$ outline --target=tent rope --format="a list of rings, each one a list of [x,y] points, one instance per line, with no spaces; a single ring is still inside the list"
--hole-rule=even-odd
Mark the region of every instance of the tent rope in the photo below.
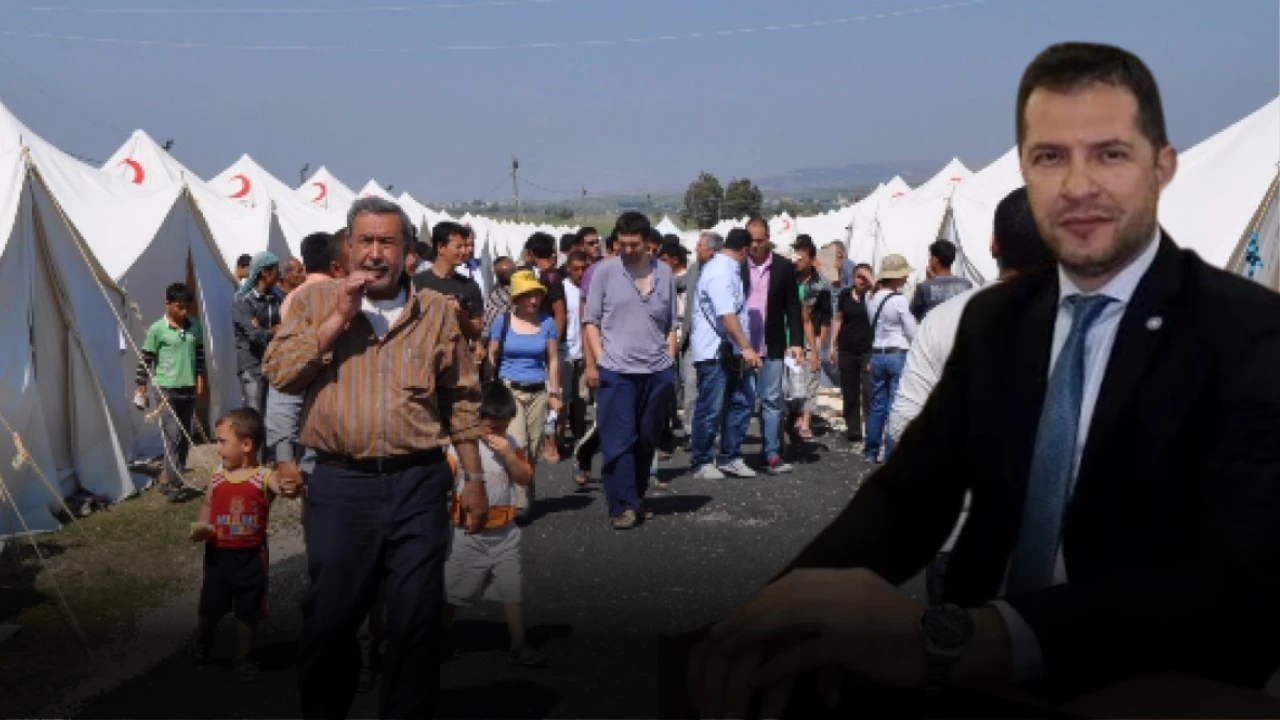
[[[98,288],[116,320],[121,334],[137,358],[141,359],[142,353],[129,331],[128,327],[111,298],[100,276],[101,270],[96,261],[91,258],[85,248],[85,244],[76,227],[52,193],[47,193],[65,227],[69,228],[75,237],[74,245],[90,269]],[[179,430],[191,447],[196,444],[182,424],[175,411],[162,399],[156,411],[147,417],[147,422],[154,422],[153,417],[157,419],[164,408],[168,408]],[[174,461],[168,442],[164,442],[162,432],[162,445],[170,466],[174,467],[178,475],[178,479],[184,488],[194,488]],[[23,146],[23,152],[28,171],[38,179],[47,192],[47,187],[30,157],[29,147]],[[148,376],[150,387],[155,388],[154,372],[143,363]],[[204,434],[203,426],[200,433]],[[192,419],[198,423],[198,419]]]
[[[87,644],[87,640],[81,629],[79,622],[69,605],[57,579],[56,573],[51,572],[49,561],[40,549],[36,536],[29,528],[3,476],[0,474],[0,498],[7,502],[14,509],[14,513],[22,527],[24,534],[30,541],[33,549],[41,564],[43,570],[47,573],[61,608],[65,614],[74,632],[83,645]]]

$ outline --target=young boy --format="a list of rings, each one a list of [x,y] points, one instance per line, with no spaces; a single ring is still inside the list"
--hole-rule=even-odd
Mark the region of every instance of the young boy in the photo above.
[[[487,383],[483,394],[480,411],[483,433],[480,451],[489,505],[488,519],[483,530],[469,535],[457,497],[462,491],[465,479],[452,448],[447,455],[457,477],[456,491],[452,512],[455,528],[449,557],[445,567],[446,601],[444,624],[447,635],[457,608],[471,606],[481,595],[503,604],[511,641],[510,663],[529,666],[541,665],[542,659],[525,642],[522,599],[521,530],[515,522],[515,496],[513,485],[528,485],[532,478],[532,468],[526,455],[507,431],[509,423],[516,415],[516,399],[504,383]]]
[[[253,682],[260,678],[260,670],[252,655],[257,621],[267,613],[268,564],[266,531],[270,506],[277,495],[294,493],[291,487],[282,487],[275,474],[257,461],[265,433],[262,415],[250,408],[239,408],[226,414],[215,426],[216,446],[222,465],[212,478],[197,520],[192,525],[190,537],[193,542],[205,542],[204,576],[200,602],[198,628],[190,644],[198,668],[207,664],[215,626],[227,612],[233,609],[237,620],[237,648],[234,666],[242,681]]]
[[[161,423],[164,446],[164,472],[158,485],[171,502],[178,502],[183,488],[182,471],[186,465],[197,399],[203,394],[205,383],[205,361],[203,347],[203,331],[199,319],[187,316],[193,300],[192,292],[184,283],[173,283],[166,290],[165,315],[149,327],[141,349],[141,356],[137,370],[135,404],[140,410],[147,407],[146,388],[153,372],[155,388],[172,411],[162,411]]]

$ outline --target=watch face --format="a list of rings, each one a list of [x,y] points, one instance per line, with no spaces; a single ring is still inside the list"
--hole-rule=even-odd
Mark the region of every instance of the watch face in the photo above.
[[[922,629],[929,642],[945,650],[960,648],[967,643],[972,632],[972,621],[968,612],[955,606],[944,606],[926,612],[922,621]]]

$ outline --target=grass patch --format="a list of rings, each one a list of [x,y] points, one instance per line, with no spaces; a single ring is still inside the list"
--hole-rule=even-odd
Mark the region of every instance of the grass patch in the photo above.
[[[174,504],[153,488],[106,511],[96,513],[56,533],[41,535],[35,539],[48,564],[41,564],[28,539],[10,540],[0,558],[0,624],[20,624],[21,630],[0,645],[0,677],[4,678],[5,691],[0,694],[0,717],[32,717],[111,660],[109,649],[133,635],[144,612],[199,584],[202,548],[185,538],[204,496]],[[210,445],[192,449],[187,483],[203,489],[218,461]],[[272,506],[272,535],[298,527],[298,502],[280,501]],[[81,641],[57,598],[59,588],[84,637]],[[190,609],[194,628],[196,607]]]

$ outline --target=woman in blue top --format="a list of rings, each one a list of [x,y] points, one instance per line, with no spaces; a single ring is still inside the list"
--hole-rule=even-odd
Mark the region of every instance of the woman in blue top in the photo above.
[[[517,414],[509,426],[509,432],[524,451],[529,461],[535,468],[544,439],[548,407],[558,413],[561,408],[559,341],[554,317],[540,311],[546,289],[529,270],[521,270],[510,277],[511,311],[494,319],[490,328],[489,357],[496,358],[498,378],[511,389],[517,401]],[[515,486],[517,521],[521,524],[527,521],[534,496],[534,482],[526,486]]]

